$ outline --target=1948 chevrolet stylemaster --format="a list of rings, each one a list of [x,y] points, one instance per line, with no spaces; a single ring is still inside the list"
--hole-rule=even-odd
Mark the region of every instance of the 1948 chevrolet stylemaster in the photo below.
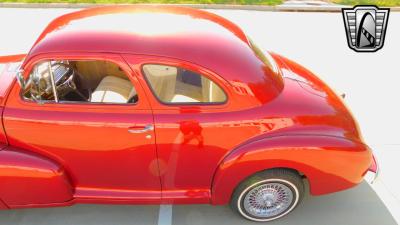
[[[341,99],[326,85],[309,71],[292,61],[279,55],[262,51],[234,24],[214,14],[189,8],[162,6],[115,6],[88,9],[61,16],[50,23],[26,55],[0,57],[0,110],[2,117],[0,128],[0,208],[10,208],[62,206],[78,203],[167,204],[200,203],[229,204],[245,218],[255,221],[269,221],[286,215],[298,205],[305,192],[305,179],[312,195],[326,194],[350,188],[361,182],[368,171],[377,172],[377,166],[370,149],[364,144],[357,124]]]

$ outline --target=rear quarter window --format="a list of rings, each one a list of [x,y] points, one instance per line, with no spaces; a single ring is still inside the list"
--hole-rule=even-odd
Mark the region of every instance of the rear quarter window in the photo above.
[[[223,104],[227,100],[227,96],[221,87],[206,77],[193,71],[187,70],[182,68],[171,66],[155,64],[147,64],[142,67],[143,72],[146,79],[154,94],[161,102],[169,104]]]

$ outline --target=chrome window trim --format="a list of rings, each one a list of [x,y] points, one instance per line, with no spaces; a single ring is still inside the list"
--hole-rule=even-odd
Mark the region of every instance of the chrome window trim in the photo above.
[[[52,89],[56,104],[57,103],[59,102],[57,92],[55,86],[54,75],[52,70],[51,61],[49,61],[48,64],[48,68],[49,72],[52,85]]]

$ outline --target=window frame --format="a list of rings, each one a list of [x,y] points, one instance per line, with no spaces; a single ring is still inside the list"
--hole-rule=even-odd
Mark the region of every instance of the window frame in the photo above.
[[[20,100],[25,103],[36,104],[41,105],[48,104],[46,105],[68,106],[72,105],[92,107],[111,106],[115,106],[128,107],[137,106],[142,103],[141,98],[139,95],[138,89],[141,88],[140,82],[137,79],[137,75],[133,72],[120,55],[114,54],[96,54],[96,57],[92,54],[88,54],[80,57],[72,57],[69,55],[61,54],[56,57],[40,57],[36,60],[34,59],[30,61],[27,65],[28,70],[24,70],[24,77],[26,81],[29,77],[34,70],[35,70],[36,66],[42,63],[47,63],[53,61],[105,61],[120,66],[122,71],[126,76],[136,91],[138,96],[138,101],[134,103],[113,103],[107,102],[103,103],[97,102],[71,101],[56,101],[56,97],[52,100],[43,100],[37,101],[30,99],[25,98],[23,94],[23,90],[20,88],[19,92]],[[121,63],[125,63],[122,67]],[[53,94],[57,96],[57,92]],[[53,86],[52,90],[56,89]],[[118,57],[121,60],[117,60]],[[53,73],[50,74],[53,75]]]
[[[219,106],[226,105],[229,101],[229,97],[228,93],[225,88],[220,83],[215,81],[211,76],[205,74],[198,71],[195,71],[184,66],[180,65],[174,65],[173,63],[153,62],[145,62],[140,65],[140,71],[142,76],[146,83],[146,84],[151,92],[152,96],[161,104],[167,106]],[[147,65],[155,65],[166,66],[175,67],[178,69],[183,69],[188,70],[192,72],[194,72],[200,76],[206,77],[208,79],[215,84],[221,89],[225,96],[225,101],[223,102],[175,102],[177,103],[171,102],[166,102],[162,101],[159,97],[154,91],[152,86],[145,73],[144,68]]]

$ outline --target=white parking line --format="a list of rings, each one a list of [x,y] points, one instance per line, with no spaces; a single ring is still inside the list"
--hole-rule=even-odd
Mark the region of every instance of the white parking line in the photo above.
[[[160,205],[158,221],[158,225],[171,225],[172,223],[172,205]]]

